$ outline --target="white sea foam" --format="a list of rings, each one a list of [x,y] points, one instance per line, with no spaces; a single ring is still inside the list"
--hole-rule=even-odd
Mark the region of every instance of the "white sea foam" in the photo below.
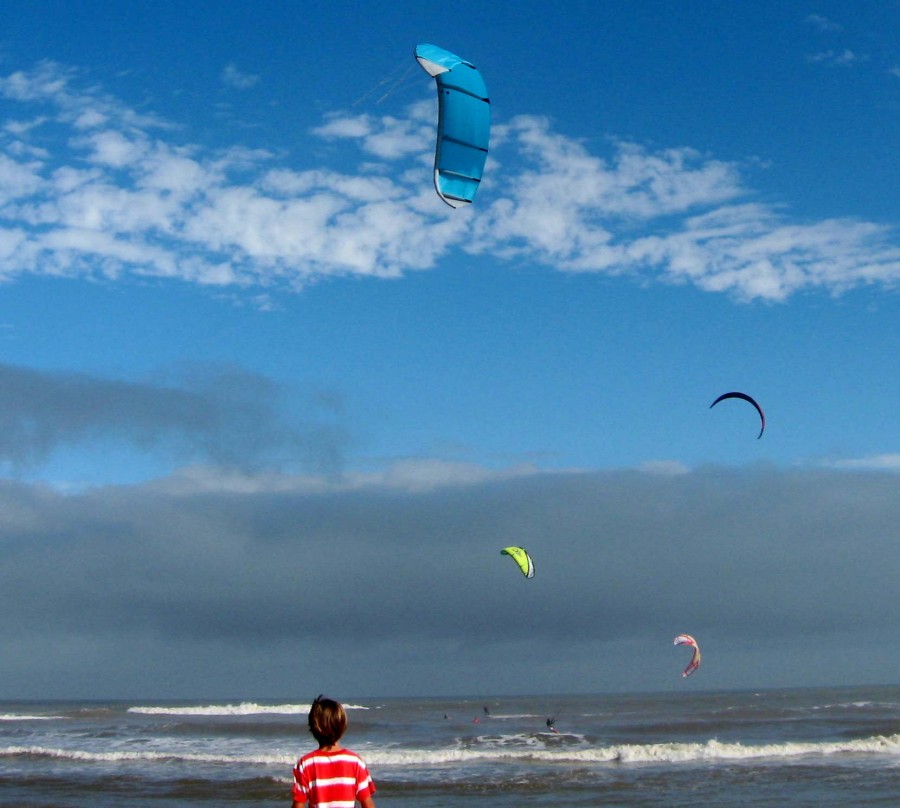
[[[61,720],[63,716],[47,715],[13,714],[0,714],[0,721],[34,721],[57,720]]]
[[[777,760],[844,755],[900,756],[900,734],[841,742],[797,743],[754,745],[720,742],[714,739],[703,743],[640,744],[597,747],[513,748],[502,745],[481,748],[425,749],[367,749],[364,756],[371,766],[421,767],[496,761],[538,761],[550,764],[622,764],[711,762],[772,759]],[[296,761],[293,756],[281,754],[214,754],[177,751],[97,751],[29,746],[7,746],[0,749],[0,758],[22,756],[55,758],[86,762],[110,763],[129,762],[178,762],[237,765],[291,766]]]
[[[810,709],[814,710],[861,709],[865,708],[869,709],[896,710],[900,705],[894,702],[855,701],[857,702],[827,704],[818,706],[814,706]]]
[[[481,716],[482,720],[488,719],[501,720],[513,720],[526,719],[543,718],[546,716],[529,713],[511,714],[497,713],[492,713],[487,716]]]
[[[367,751],[366,758],[371,765],[422,766],[481,761],[490,759],[503,760],[532,760],[550,763],[677,763],[770,759],[786,759],[802,757],[822,757],[845,754],[859,754],[900,756],[900,734],[843,742],[795,743],[756,745],[746,745],[738,743],[723,743],[714,739],[703,743],[686,743],[627,745],[585,748],[511,748],[502,743],[495,748],[442,750],[405,750]]]
[[[737,743],[723,743],[714,739],[702,744],[660,744],[612,747],[616,752],[615,760],[623,763],[704,761],[725,760],[781,759],[803,757],[822,757],[846,754],[870,754],[896,756],[900,755],[900,734],[887,737],[879,736],[851,741],[833,742],[796,742],[780,744],[748,745]]]
[[[240,704],[184,706],[135,706],[128,708],[128,712],[149,715],[186,716],[231,716],[270,715],[306,715],[309,711],[311,704],[262,705],[250,702],[245,702]],[[345,710],[365,710],[370,709],[362,705],[343,704]]]
[[[87,762],[108,763],[135,762],[179,762],[234,765],[239,764],[291,766],[296,762],[296,757],[283,755],[237,755],[155,751],[111,751],[105,752],[75,749],[67,749],[38,746],[7,746],[0,749],[0,759],[7,757],[27,757],[50,758]]]
[[[569,744],[585,741],[585,736],[581,734],[543,731],[530,733],[483,735],[478,736],[476,740],[484,748],[528,747],[537,746],[544,747],[549,742],[553,744],[555,749],[562,742]]]

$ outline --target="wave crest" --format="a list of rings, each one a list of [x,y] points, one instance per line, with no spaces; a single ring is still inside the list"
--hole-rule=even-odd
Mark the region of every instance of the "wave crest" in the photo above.
[[[900,756],[900,734],[839,742],[798,742],[752,746],[739,743],[723,743],[713,739],[703,743],[682,743],[610,746],[589,748],[519,749],[502,748],[429,750],[423,749],[367,749],[364,754],[370,766],[435,766],[492,760],[524,761],[533,760],[549,763],[612,764],[680,763],[816,757],[851,754]],[[291,767],[297,758],[281,754],[237,755],[141,751],[117,751],[103,752],[49,748],[38,746],[9,746],[0,749],[0,758],[21,756],[54,758],[93,762],[171,762],[244,764]]]
[[[309,711],[311,704],[260,705],[252,702],[244,702],[239,704],[184,706],[137,706],[129,707],[127,711],[131,713],[149,715],[184,716],[240,716],[263,715],[306,715]],[[360,705],[344,704],[345,710],[367,710],[368,708]]]

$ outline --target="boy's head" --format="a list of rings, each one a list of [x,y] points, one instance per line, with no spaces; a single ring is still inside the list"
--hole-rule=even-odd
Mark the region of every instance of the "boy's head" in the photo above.
[[[331,699],[319,695],[313,702],[308,715],[309,730],[321,746],[329,746],[338,742],[345,732],[347,725],[347,719],[346,714],[341,704]]]

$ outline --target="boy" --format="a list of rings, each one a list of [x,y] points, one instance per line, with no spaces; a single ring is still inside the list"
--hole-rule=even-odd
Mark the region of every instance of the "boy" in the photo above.
[[[376,808],[372,796],[376,790],[365,763],[357,754],[341,747],[339,742],[347,727],[346,713],[340,703],[320,695],[313,703],[308,715],[309,728],[319,745],[319,749],[302,756],[293,770],[294,779],[292,808],[314,808],[320,805],[327,805],[336,808],[353,808],[357,800],[363,808]]]

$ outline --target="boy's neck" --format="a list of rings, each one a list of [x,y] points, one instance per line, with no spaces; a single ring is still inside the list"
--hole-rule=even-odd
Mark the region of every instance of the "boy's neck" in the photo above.
[[[341,746],[339,742],[328,745],[320,745],[319,751],[328,752],[332,752],[341,750]]]

